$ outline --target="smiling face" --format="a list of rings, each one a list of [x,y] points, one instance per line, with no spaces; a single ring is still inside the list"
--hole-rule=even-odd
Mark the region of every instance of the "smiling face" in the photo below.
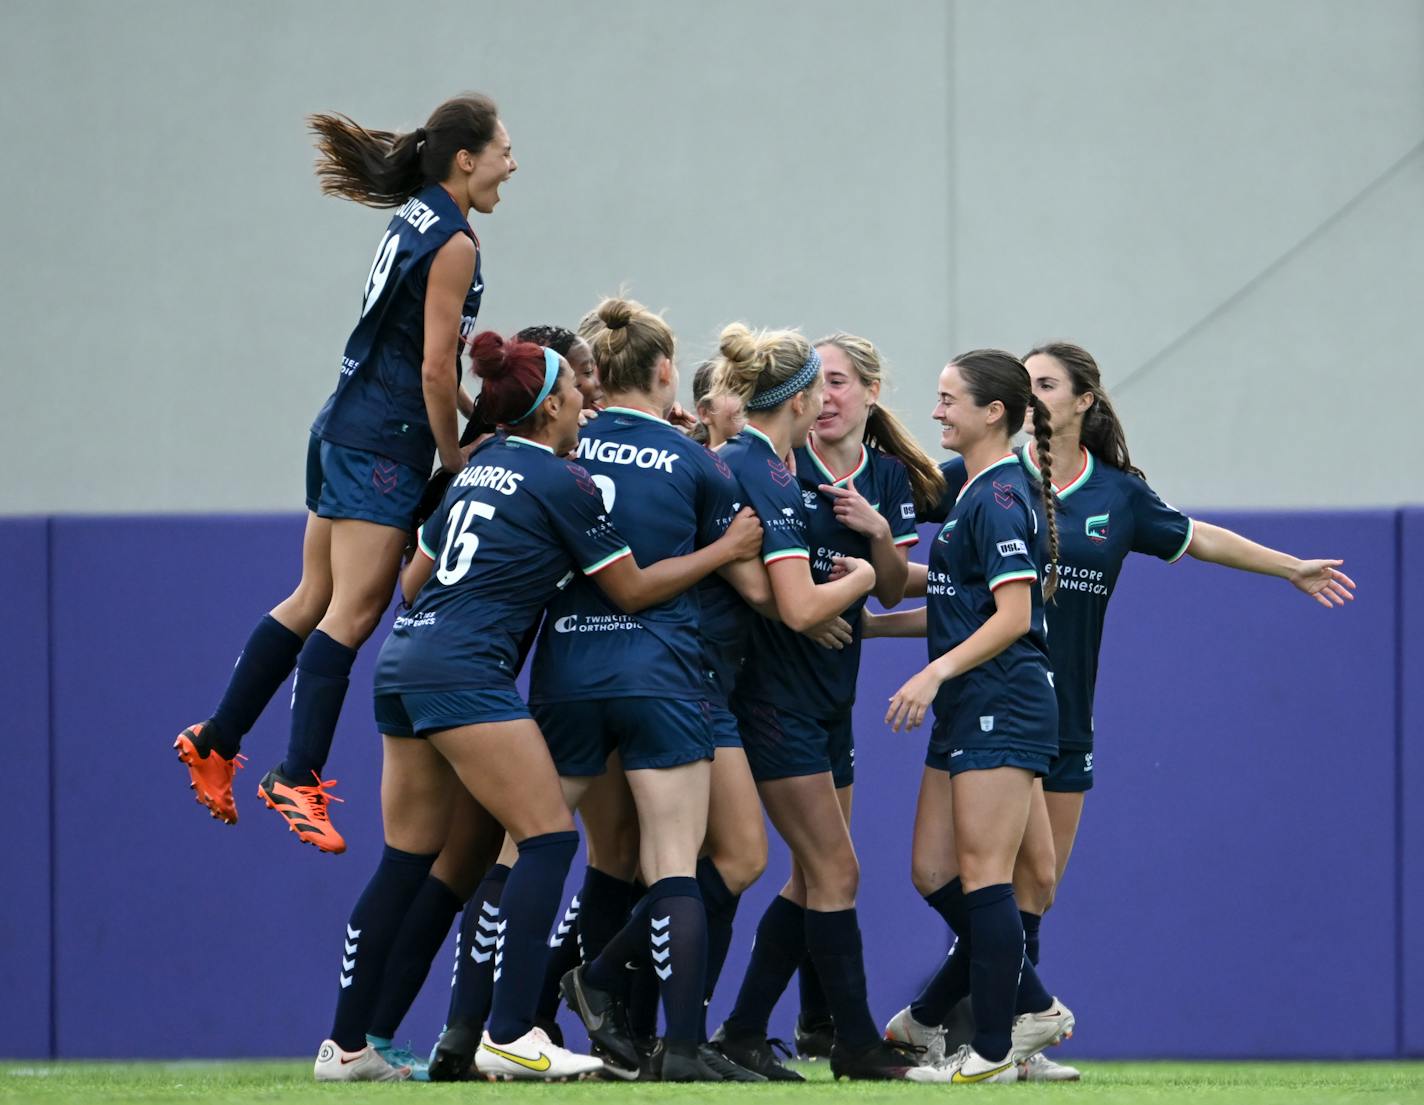
[[[1071,375],[1061,362],[1051,354],[1040,353],[1032,355],[1024,362],[1030,376],[1033,393],[1048,410],[1049,424],[1057,433],[1071,426],[1075,434],[1081,434],[1083,417],[1094,401],[1091,393],[1074,395]],[[1025,432],[1033,433],[1031,406],[1025,421]]]
[[[824,344],[817,347],[823,366],[824,389],[822,407],[814,426],[818,441],[833,445],[847,438],[858,442],[864,437],[866,422],[879,394],[879,381],[868,385],[862,380],[845,351],[835,344]]]
[[[571,345],[566,359],[574,374],[576,385],[582,397],[582,402],[585,410],[604,405],[605,399],[597,373],[596,363],[590,346],[583,338],[577,338]]]
[[[932,417],[941,424],[941,446],[962,454],[991,434],[1008,438],[1002,426],[1005,407],[998,399],[983,407],[978,406],[969,391],[957,365],[951,363],[942,370],[938,383],[938,396]]]
[[[465,187],[468,206],[483,214],[490,214],[500,200],[499,187],[519,168],[513,156],[510,138],[502,122],[497,122],[492,139],[477,155],[463,149],[456,154],[455,163],[459,170],[466,174]]]
[[[792,448],[805,446],[810,429],[819,416],[822,408],[825,386],[825,375],[823,371],[818,373],[811,384],[788,400],[792,412],[791,435],[790,444]]]

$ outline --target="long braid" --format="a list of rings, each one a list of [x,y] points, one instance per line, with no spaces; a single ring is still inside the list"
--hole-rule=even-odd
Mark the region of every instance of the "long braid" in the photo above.
[[[1049,411],[1037,396],[1030,393],[1029,403],[1032,415],[1037,463],[1041,476],[1041,494],[1048,533],[1049,549],[1049,562],[1046,567],[1043,589],[1044,601],[1050,599],[1056,590],[1059,576],[1059,536],[1056,518],[1056,496],[1053,489],[1051,451],[1051,424]]]

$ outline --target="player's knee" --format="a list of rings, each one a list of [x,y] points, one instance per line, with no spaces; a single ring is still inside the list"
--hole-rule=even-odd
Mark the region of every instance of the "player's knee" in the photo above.
[[[948,882],[950,877],[942,865],[930,863],[917,859],[912,859],[911,878],[916,891],[923,897],[929,896]]]
[[[737,894],[741,894],[758,880],[764,871],[767,863],[767,854],[764,838],[759,850],[747,849],[726,853],[719,851],[713,854],[712,858],[720,876],[730,892]]]
[[[853,902],[858,891],[859,877],[859,865],[852,851],[845,855],[833,858],[831,862],[816,865],[813,870],[809,866],[805,872],[805,882],[808,899],[833,899],[838,901]]]

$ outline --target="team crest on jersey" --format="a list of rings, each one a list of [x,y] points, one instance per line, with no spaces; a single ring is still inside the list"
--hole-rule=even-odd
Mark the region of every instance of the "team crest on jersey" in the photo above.
[[[773,481],[782,487],[789,486],[793,478],[792,474],[779,459],[772,457],[767,460],[768,465]]]
[[[1090,540],[1096,543],[1103,543],[1108,539],[1110,513],[1104,513],[1100,515],[1088,517],[1085,522],[1085,533]]]
[[[950,536],[957,524],[958,520],[954,519],[945,523],[937,536],[937,540],[948,544]]]
[[[803,501],[806,507],[813,510],[818,509],[818,493],[814,491],[803,489],[802,493],[803,497]]]

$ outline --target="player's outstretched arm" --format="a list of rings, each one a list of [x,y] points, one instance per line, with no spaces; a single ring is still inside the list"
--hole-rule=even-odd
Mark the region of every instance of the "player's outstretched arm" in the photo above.
[[[873,614],[868,611],[862,612],[863,639],[900,637],[905,638],[924,638],[927,634],[927,608],[923,607],[915,609],[881,614]]]
[[[1194,520],[1193,536],[1186,552],[1195,559],[1245,571],[1287,579],[1298,589],[1326,607],[1340,606],[1354,598],[1355,581],[1337,569],[1344,561],[1337,559],[1303,560],[1256,543],[1226,528]]]

